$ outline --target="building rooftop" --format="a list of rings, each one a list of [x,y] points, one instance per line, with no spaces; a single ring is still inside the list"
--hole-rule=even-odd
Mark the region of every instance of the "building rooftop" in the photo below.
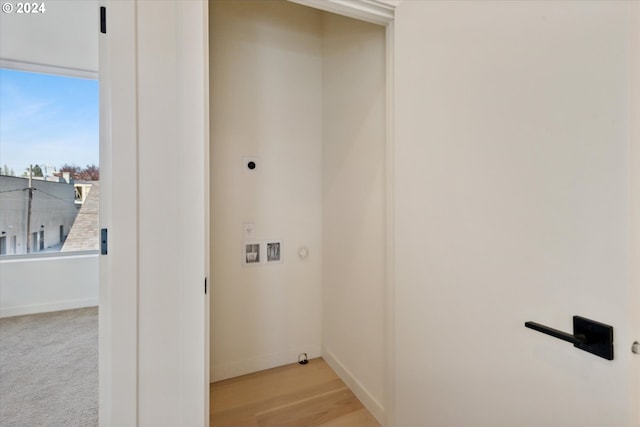
[[[99,182],[91,182],[91,188],[78,214],[61,250],[63,252],[94,250],[99,250]]]

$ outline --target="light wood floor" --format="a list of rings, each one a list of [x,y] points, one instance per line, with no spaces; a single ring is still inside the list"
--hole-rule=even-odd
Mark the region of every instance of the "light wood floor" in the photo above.
[[[372,415],[367,411],[356,397],[321,358],[310,360],[307,365],[292,364],[211,384],[211,413],[210,426],[215,427],[304,427],[308,426],[327,427],[380,427]]]

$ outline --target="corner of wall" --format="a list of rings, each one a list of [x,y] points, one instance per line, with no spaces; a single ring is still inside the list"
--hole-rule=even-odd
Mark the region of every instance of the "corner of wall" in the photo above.
[[[309,359],[317,358],[321,356],[321,348],[318,344],[310,346],[295,348],[285,351],[257,357],[243,359],[236,361],[210,366],[210,381],[211,383],[252,373],[296,362],[300,353],[306,353]]]
[[[386,411],[382,404],[376,400],[374,396],[369,391],[337,358],[332,352],[324,347],[322,347],[322,357],[327,363],[346,384],[366,408],[376,419],[383,427],[386,423]]]

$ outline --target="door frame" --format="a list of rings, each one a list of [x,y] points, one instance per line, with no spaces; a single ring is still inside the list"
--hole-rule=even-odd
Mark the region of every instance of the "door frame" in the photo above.
[[[630,149],[629,167],[630,171],[630,216],[631,220],[630,229],[630,284],[629,288],[630,314],[630,324],[631,341],[635,340],[640,342],[640,79],[631,77],[630,84],[629,127]],[[631,416],[630,425],[640,425],[640,407],[637,403],[640,399],[640,354],[632,354],[630,364],[631,398],[629,403]],[[631,52],[640,52],[640,2],[634,2],[631,20]],[[640,54],[636,54],[631,60],[629,76],[638,76],[640,72]],[[626,351],[631,350],[625,342],[622,349]]]
[[[108,251],[100,259],[99,421],[101,426],[174,425],[209,425],[208,301],[205,283],[208,272],[208,74],[207,1],[187,2],[176,0],[161,2],[100,0],[95,6],[106,8],[106,34],[99,34],[101,172],[103,176],[100,228],[108,228]],[[175,238],[176,244],[167,246],[165,232],[169,227],[181,230]]]

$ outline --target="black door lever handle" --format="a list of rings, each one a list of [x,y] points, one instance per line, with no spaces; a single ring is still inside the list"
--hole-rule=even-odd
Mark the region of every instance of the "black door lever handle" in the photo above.
[[[527,327],[554,337],[574,344],[586,344],[586,337],[583,335],[574,335],[549,327],[545,326],[535,322],[527,321],[529,322],[525,322],[525,326]]]
[[[613,327],[605,324],[578,316],[573,316],[573,335],[535,322],[529,321],[525,322],[525,327],[529,328],[571,343],[578,348],[609,360],[613,360]]]

